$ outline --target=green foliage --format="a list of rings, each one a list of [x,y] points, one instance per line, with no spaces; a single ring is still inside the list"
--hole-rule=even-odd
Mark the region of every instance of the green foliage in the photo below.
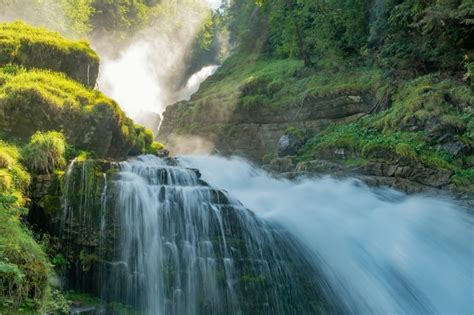
[[[408,71],[429,72],[433,70],[450,68],[459,70],[463,65],[463,57],[469,49],[469,38],[473,36],[474,6],[471,0],[438,1],[434,0],[425,1],[409,0],[404,0],[392,6],[386,22],[386,36],[380,45],[380,55],[382,63],[387,66]]]
[[[23,161],[32,172],[43,174],[49,174],[53,172],[58,168],[60,169],[65,167],[66,162],[65,157],[66,145],[65,136],[61,133],[52,131],[44,133],[40,132],[37,132],[32,136],[30,141],[24,148],[22,156]]]
[[[474,101],[471,88],[452,80],[433,75],[426,75],[410,81],[403,82],[394,95],[392,109],[374,120],[373,125],[388,131],[393,131],[401,129],[409,130],[415,126],[422,128],[431,124],[437,123],[442,125],[449,129],[453,129],[457,130],[462,134],[466,131],[466,135],[473,132],[473,126],[468,124],[472,119],[472,108]]]
[[[34,239],[30,231],[23,227],[18,217],[25,212],[20,201],[11,194],[0,193],[0,305],[0,309],[5,308],[16,308],[20,305],[29,304],[37,309],[41,307],[47,297],[48,287],[48,277],[50,270],[48,260],[42,248]]]
[[[77,42],[68,40],[63,37],[58,33],[52,32],[42,28],[33,27],[22,22],[15,22],[13,23],[0,23],[0,67],[11,63],[21,65],[28,68],[35,68],[48,69],[62,72],[67,74],[72,78],[90,86],[94,86],[97,77],[99,60],[98,56],[89,46],[87,42],[81,41]]]
[[[401,159],[421,164],[429,168],[455,171],[453,182],[461,189],[473,190],[472,173],[472,157],[462,154],[456,157],[452,156],[430,140],[427,130],[434,127],[446,133],[452,133],[472,149],[473,142],[471,136],[473,132],[472,113],[473,98],[469,87],[450,80],[430,75],[410,81],[403,82],[395,91],[392,108],[384,112],[368,116],[356,122],[345,125],[335,125],[310,139],[305,145],[298,156],[298,160],[310,160],[322,153],[339,149],[345,149],[349,155],[348,159],[357,159],[361,164],[365,161]]]
[[[247,42],[255,48],[255,38],[260,38],[260,42],[267,42],[262,51],[278,57],[303,59],[306,66],[312,66],[320,59],[335,58],[333,60],[355,58],[387,67],[399,73],[426,73],[439,70],[460,71],[467,65],[466,79],[470,77],[469,65],[472,61],[472,46],[469,39],[473,37],[474,7],[472,0],[429,0],[425,1],[409,0],[366,1],[362,0],[277,0],[271,1],[257,0],[240,0],[232,2],[228,9],[228,22],[231,35],[240,41],[240,48]]]

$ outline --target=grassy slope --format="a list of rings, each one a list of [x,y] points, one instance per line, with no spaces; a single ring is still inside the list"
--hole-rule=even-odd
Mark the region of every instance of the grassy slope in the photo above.
[[[0,67],[11,63],[22,65],[28,68],[34,68],[49,69],[66,73],[72,78],[90,86],[94,86],[98,71],[99,59],[98,55],[90,48],[88,43],[84,41],[71,41],[64,38],[58,33],[52,32],[45,29],[31,26],[22,22],[16,22],[12,23],[0,23]]]
[[[47,70],[30,70],[10,65],[0,68],[0,116],[4,115],[4,121],[0,125],[4,125],[4,136],[25,140],[35,132],[38,128],[42,130],[59,130],[63,129],[70,139],[80,138],[87,123],[100,116],[101,121],[96,130],[100,132],[101,125],[115,128],[117,131],[113,138],[116,145],[129,146],[134,154],[152,152],[153,135],[147,130],[139,126],[135,126],[114,101],[108,98],[97,90],[88,89],[81,84],[70,79],[64,74]],[[80,149],[91,150],[96,144],[73,143],[70,144],[78,145]],[[32,124],[27,122],[32,118],[36,120],[44,115],[50,120],[38,121]],[[20,113],[17,109],[21,109]]]
[[[356,65],[339,66],[335,69],[325,64],[317,65],[316,70],[302,70],[303,62],[295,59],[266,59],[251,55],[237,54],[230,57],[215,74],[202,85],[199,92],[193,98],[197,104],[206,104],[216,106],[262,106],[281,107],[298,104],[307,96],[312,95],[323,96],[338,92],[350,91],[355,92],[366,92],[381,82],[382,78],[382,72],[375,68]]]

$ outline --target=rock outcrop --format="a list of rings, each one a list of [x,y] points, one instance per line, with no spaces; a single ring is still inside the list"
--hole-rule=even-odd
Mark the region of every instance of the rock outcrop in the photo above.
[[[225,109],[194,102],[181,102],[168,107],[164,114],[163,121],[158,136],[168,147],[173,148],[174,138],[193,137],[200,137],[214,144],[215,148],[222,154],[238,154],[260,163],[266,154],[277,152],[278,141],[288,128],[295,128],[307,130],[311,133],[319,132],[334,123],[348,123],[368,113],[373,106],[370,97],[345,93],[324,97],[308,97],[300,104],[279,108],[275,108],[268,106],[237,106],[232,109]]]

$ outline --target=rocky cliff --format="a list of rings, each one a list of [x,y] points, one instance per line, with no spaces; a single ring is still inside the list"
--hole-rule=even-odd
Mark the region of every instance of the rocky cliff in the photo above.
[[[276,152],[279,139],[291,128],[302,129],[309,133],[318,133],[334,123],[349,123],[368,113],[373,106],[372,102],[369,97],[358,94],[343,93],[322,97],[308,97],[300,104],[279,108],[274,108],[267,106],[237,107],[230,112],[212,106],[200,105],[192,102],[184,102],[169,106],[164,114],[164,119],[159,132],[159,138],[166,143],[171,150],[179,146],[179,141],[185,138],[200,137],[212,143],[217,151],[223,154],[230,155],[235,154],[243,156],[260,163],[265,155]]]

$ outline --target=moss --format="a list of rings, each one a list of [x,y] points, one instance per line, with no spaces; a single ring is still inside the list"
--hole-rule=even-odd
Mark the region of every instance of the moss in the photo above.
[[[31,26],[21,22],[14,22],[12,23],[0,23],[0,66],[12,63],[22,65],[28,68],[37,68],[54,70],[65,73],[72,78],[83,83],[91,87],[95,86],[96,79],[98,75],[99,59],[96,53],[90,48],[88,43],[83,41],[71,41],[64,38],[58,33],[52,32],[45,29]]]
[[[366,158],[379,159],[384,159],[393,157],[393,152],[394,154],[393,148],[389,145],[385,143],[370,142],[366,144],[365,144],[362,149],[362,155]]]
[[[413,148],[413,147],[406,143],[400,143],[396,145],[395,150],[396,154],[405,158],[416,160],[417,158],[417,153]]]
[[[413,80],[398,83],[393,98],[393,107],[373,123],[379,123],[382,119],[384,129],[388,131],[394,131],[402,129],[408,129],[415,125],[422,127],[428,122],[430,118],[435,121],[439,121],[449,127],[463,131],[466,129],[472,115],[471,108],[474,102],[471,88],[465,85],[450,79],[446,79],[435,75],[426,75]]]
[[[149,139],[149,132],[142,128],[137,128],[113,100],[106,97],[98,91],[89,89],[78,83],[67,78],[64,74],[42,70],[35,70],[29,71],[17,67],[14,72],[9,68],[5,83],[0,88],[0,127],[4,132],[5,136],[22,141],[27,141],[36,131],[63,131],[69,143],[78,149],[94,152],[99,157],[124,158],[133,147],[138,148],[140,152],[150,147],[153,141],[142,141],[143,138]],[[0,67],[0,73],[4,70]]]
[[[9,191],[12,186],[12,179],[10,174],[7,170],[3,169],[0,169],[0,192]]]
[[[13,310],[20,313],[37,312],[45,305],[49,292],[49,286],[48,282],[51,271],[49,262],[42,246],[36,242],[30,230],[22,224],[21,217],[28,212],[24,207],[28,200],[25,195],[29,185],[30,177],[19,162],[20,150],[14,146],[0,140],[0,151],[9,156],[8,165],[0,165],[0,204],[0,312],[12,313]]]
[[[455,173],[452,180],[457,187],[463,190],[472,191],[471,171],[473,164],[472,152],[474,135],[474,125],[472,108],[474,101],[471,88],[458,82],[434,75],[420,77],[414,80],[394,84],[391,89],[393,95],[393,106],[389,109],[379,113],[366,116],[358,121],[345,125],[334,125],[309,140],[299,153],[297,160],[302,161],[311,159],[325,150],[342,148],[352,150],[349,160],[357,160],[358,164],[370,161],[384,161],[402,158],[435,170],[449,170]],[[436,141],[432,142],[427,133],[430,128],[446,133],[461,141],[470,148],[468,152],[454,157],[440,147]],[[361,154],[363,161],[358,158]]]

